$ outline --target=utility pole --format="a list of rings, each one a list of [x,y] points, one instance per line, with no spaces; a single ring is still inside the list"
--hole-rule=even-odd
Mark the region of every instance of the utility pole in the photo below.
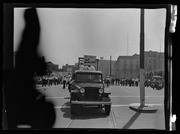
[[[98,65],[99,61],[99,59],[96,59],[97,63],[97,72],[99,68],[98,66],[100,65]]]
[[[129,47],[128,36],[128,32],[127,34],[127,56],[129,56]]]
[[[161,71],[162,71],[161,66],[162,62],[161,64],[161,38],[160,40],[160,47],[159,60],[159,71],[161,76],[162,76]]]
[[[145,91],[144,80],[145,82],[144,78],[145,80],[144,76],[145,78],[144,73],[144,9],[141,9],[140,24],[140,104],[141,106],[145,106]]]
[[[111,76],[111,55],[110,57],[110,78]]]
[[[143,111],[150,112],[156,112],[157,110],[157,108],[155,106],[146,104],[145,106],[145,88],[144,83],[145,79],[144,62],[144,43],[145,45],[144,38],[144,9],[141,9],[140,12],[140,104],[138,103],[130,104],[130,108],[136,111],[143,112]]]

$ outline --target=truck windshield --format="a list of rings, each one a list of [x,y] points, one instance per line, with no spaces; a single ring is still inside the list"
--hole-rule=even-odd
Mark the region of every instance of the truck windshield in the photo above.
[[[102,82],[102,75],[100,74],[77,74],[77,82],[87,82],[100,83]]]

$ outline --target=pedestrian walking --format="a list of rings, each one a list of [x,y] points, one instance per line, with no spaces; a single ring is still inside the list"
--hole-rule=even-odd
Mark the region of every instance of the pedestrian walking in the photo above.
[[[137,77],[135,80],[135,85],[138,86],[138,81],[139,81]]]
[[[70,74],[68,77],[67,75],[67,83],[66,81],[67,87],[69,85],[71,78]]]
[[[114,78],[111,78],[111,85],[114,85]]]
[[[107,87],[109,87],[110,81],[110,79],[107,75],[106,81]]]
[[[120,79],[118,77],[117,82],[118,87],[120,83]]]
[[[66,85],[66,76],[64,76],[62,80],[63,84],[63,89],[65,89]]]

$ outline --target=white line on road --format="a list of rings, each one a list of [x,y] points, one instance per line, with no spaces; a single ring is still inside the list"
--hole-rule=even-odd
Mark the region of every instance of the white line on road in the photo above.
[[[120,107],[125,106],[126,107],[131,105],[129,104],[123,104],[119,105],[110,105],[113,107]],[[53,108],[56,108],[54,109],[59,108],[70,108],[70,106],[58,106]],[[149,105],[153,105],[160,106],[165,104],[147,104]]]
[[[114,112],[112,108],[111,109],[111,113],[110,113],[112,117],[113,125],[114,123],[114,128],[117,128],[117,124],[116,124]]]
[[[109,96],[112,98],[125,97],[123,98],[127,97],[131,98],[129,97],[135,97],[139,98],[141,96]],[[56,99],[65,98],[69,98],[71,96],[66,96],[62,97],[46,97],[48,100],[49,98]],[[157,97],[161,98],[165,96],[144,96],[147,97],[153,97],[151,98],[156,97],[159,98]]]
[[[63,97],[46,97],[47,99],[52,98],[57,99],[62,98],[66,98],[70,96],[65,96]]]
[[[110,96],[110,97],[114,98],[118,97],[116,98],[121,97],[130,97],[128,98],[133,97],[137,97],[137,98],[141,96]],[[163,96],[144,96],[147,97],[165,97]]]
[[[67,124],[66,128],[68,128],[71,124],[73,120],[72,118],[68,124]]]
[[[117,107],[126,106],[130,106],[130,104],[123,104],[121,105],[112,105],[112,107]],[[149,103],[146,105],[153,105],[160,106],[165,104],[149,104]]]
[[[53,108],[56,108],[54,109],[59,108],[70,108],[70,106],[58,106]]]

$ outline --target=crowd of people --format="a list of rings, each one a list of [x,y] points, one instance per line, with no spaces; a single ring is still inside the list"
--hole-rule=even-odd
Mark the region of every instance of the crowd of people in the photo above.
[[[65,89],[69,84],[71,80],[71,76],[69,75],[64,75],[66,76],[59,77],[51,76],[35,77],[34,80],[36,85],[38,84],[42,86],[42,87],[56,85],[63,85],[63,89]],[[103,79],[104,83],[106,87],[113,86],[136,86],[136,88],[139,84],[140,80],[137,78],[133,78],[129,79],[125,78],[114,78],[106,76],[108,77],[104,78]],[[149,87],[151,84],[150,79],[146,79],[144,85],[146,86],[144,87]]]
[[[58,85],[62,85],[63,83],[63,89],[68,85],[71,79],[71,76],[56,77],[50,76],[45,76],[41,77],[36,77],[34,78],[35,84],[41,85],[42,87],[47,86]]]
[[[59,85],[63,85],[63,89],[65,89],[68,85],[71,79],[71,76],[67,75],[68,76],[58,77],[49,77],[51,76],[35,77],[34,79],[36,84],[38,84],[44,87],[45,86]],[[137,78],[133,79],[135,78],[128,79],[124,78],[118,79],[120,78],[113,78],[107,77],[103,79],[106,86],[109,87],[111,84],[111,86],[115,85],[120,86],[138,86],[139,84],[139,79]]]
[[[138,86],[139,84],[139,79],[137,78],[133,79],[135,78],[128,79],[124,78],[118,79],[120,78],[110,78],[108,77],[104,79],[104,82],[108,88],[110,84],[111,85],[124,86]]]
[[[36,85],[37,84],[41,84],[42,86],[46,86],[59,85],[60,83],[60,82],[59,78],[55,77],[52,77],[45,76],[41,77],[36,77],[35,80]]]

